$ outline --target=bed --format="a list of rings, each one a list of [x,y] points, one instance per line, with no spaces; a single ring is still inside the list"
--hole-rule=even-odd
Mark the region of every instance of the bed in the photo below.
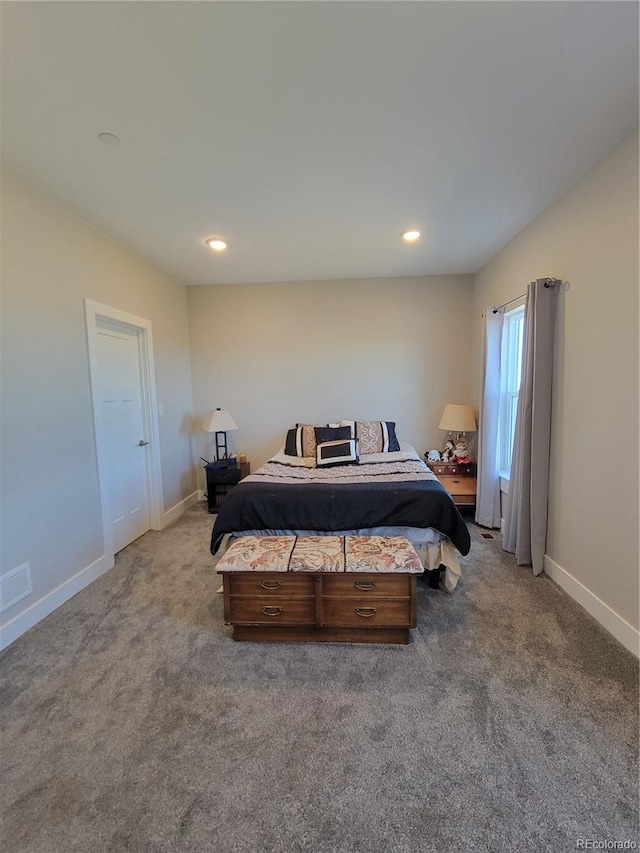
[[[357,463],[325,468],[319,467],[315,456],[293,455],[288,445],[255,472],[240,482],[226,497],[215,520],[211,541],[212,555],[228,544],[231,537],[250,535],[405,535],[413,542],[426,570],[445,569],[439,584],[450,593],[462,575],[457,554],[466,555],[470,549],[469,531],[451,497],[410,444],[396,443],[398,450],[362,454]]]

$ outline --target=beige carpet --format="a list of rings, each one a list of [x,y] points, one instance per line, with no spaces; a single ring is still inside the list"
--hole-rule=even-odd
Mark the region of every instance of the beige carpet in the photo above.
[[[549,580],[514,567],[497,540],[483,540],[474,528],[472,551],[463,561],[464,580],[452,597],[419,583],[418,627],[409,646],[371,646],[233,643],[222,621],[222,601],[208,548],[212,519],[199,505],[166,530],[147,534],[119,555],[116,566],[0,655],[3,736],[0,752],[0,848],[8,853],[76,853],[190,851],[245,853],[304,851],[315,853],[403,853],[463,851],[571,851],[580,839],[638,841],[637,728],[638,662]]]

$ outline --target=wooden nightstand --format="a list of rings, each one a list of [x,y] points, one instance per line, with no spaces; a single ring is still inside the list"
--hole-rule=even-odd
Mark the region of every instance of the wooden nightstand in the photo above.
[[[220,507],[227,493],[242,479],[250,474],[250,463],[246,462],[233,466],[220,467],[213,463],[208,464],[204,466],[206,471],[207,487],[208,513],[216,513]]]
[[[436,475],[443,486],[451,495],[458,508],[475,509],[476,501],[476,463],[434,462],[427,462],[428,466]]]

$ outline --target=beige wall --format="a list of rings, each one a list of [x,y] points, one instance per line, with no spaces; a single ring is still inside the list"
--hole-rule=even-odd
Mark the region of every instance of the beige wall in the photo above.
[[[468,402],[470,391],[470,325],[472,293],[470,276],[434,277],[189,287],[188,296],[195,412],[200,420],[212,407],[228,408],[240,429],[228,435],[237,451],[246,451],[254,469],[282,446],[286,430],[297,422],[321,423],[343,418],[396,420],[399,439],[411,442],[419,451],[443,445],[438,423],[445,402]],[[202,454],[211,458],[212,437],[200,435]]]
[[[557,322],[552,428],[551,473],[547,554],[551,560],[632,626],[638,629],[638,390],[638,136],[632,135],[515,238],[475,276],[473,320],[474,396],[477,405],[480,385],[482,313],[486,306],[499,304],[522,293],[530,280],[552,275],[570,282],[569,292],[561,292]]]
[[[241,429],[231,436],[233,449],[247,453],[255,469],[283,444],[285,430],[296,421],[322,422],[344,417],[396,420],[399,437],[421,450],[442,445],[438,422],[445,402],[479,402],[482,310],[522,293],[528,281],[548,274],[568,280],[572,288],[560,297],[554,401],[548,555],[555,564],[631,625],[638,623],[638,140],[631,136],[488,263],[474,278],[462,276],[259,284],[182,288],[143,260],[11,176],[4,176],[2,188],[2,572],[28,561],[33,572],[34,594],[3,614],[4,623],[102,555],[102,538],[83,308],[85,297],[146,318],[153,323],[158,400],[165,407],[160,429],[165,511],[192,495],[196,482],[193,457],[211,455],[211,438],[198,431],[199,421],[215,405],[230,409]]]
[[[10,175],[2,176],[2,477],[1,508],[3,573],[27,561],[32,569],[33,593],[2,614],[3,624],[102,556],[103,548],[83,301],[85,297],[144,318],[152,322],[158,399],[165,407],[160,423],[163,492],[165,512],[196,490],[191,443],[192,402],[185,289],[126,249]]]

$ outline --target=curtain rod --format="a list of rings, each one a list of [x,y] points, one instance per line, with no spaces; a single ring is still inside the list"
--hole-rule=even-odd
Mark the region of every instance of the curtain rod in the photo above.
[[[493,313],[496,313],[507,306],[522,299],[526,297],[527,293],[524,293],[492,309]],[[544,282],[544,287],[549,288],[553,287],[557,284],[562,283],[561,280],[553,278],[547,278]]]

